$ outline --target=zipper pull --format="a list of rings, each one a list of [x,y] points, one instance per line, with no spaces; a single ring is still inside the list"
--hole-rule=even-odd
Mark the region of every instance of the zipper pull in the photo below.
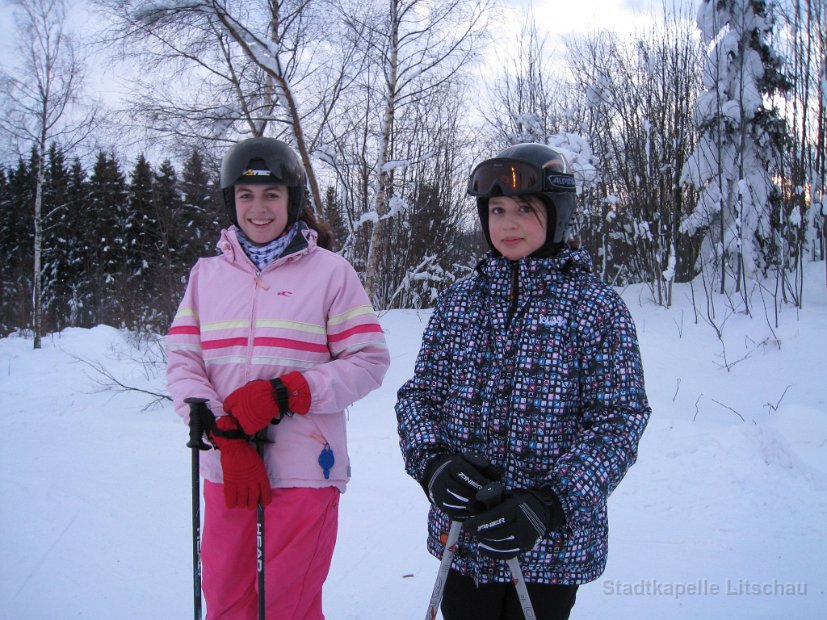
[[[270,287],[259,277],[261,273],[258,269],[255,273],[254,280],[257,286],[261,287],[264,290],[269,290]]]

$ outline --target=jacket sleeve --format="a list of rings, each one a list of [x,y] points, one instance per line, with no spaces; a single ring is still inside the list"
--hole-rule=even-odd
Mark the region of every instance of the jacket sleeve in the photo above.
[[[202,353],[202,349],[198,305],[199,269],[200,263],[196,263],[191,271],[186,290],[165,340],[167,360],[167,379],[168,387],[176,412],[188,422],[189,416],[189,406],[184,402],[184,398],[193,397],[208,399],[208,405],[215,415],[224,415],[220,399],[209,381]]]
[[[401,449],[407,473],[420,483],[424,481],[427,466],[434,458],[451,452],[450,444],[445,427],[441,421],[442,405],[447,398],[450,385],[450,359],[446,352],[442,318],[442,305],[441,300],[437,304],[422,337],[422,344],[415,364],[414,375],[399,389],[395,408]]]
[[[612,291],[603,303],[583,312],[593,314],[581,329],[582,340],[580,386],[581,406],[578,436],[572,449],[561,456],[554,466],[552,487],[562,502],[568,526],[574,529],[589,524],[604,509],[608,497],[636,459],[638,444],[651,412],[645,392],[642,366],[634,323],[624,302]]]
[[[310,413],[338,413],[380,386],[390,363],[389,353],[381,326],[358,276],[351,266],[343,261],[342,267],[328,284],[332,295],[327,313],[327,343],[333,360],[318,365],[302,372],[309,385],[311,396]]]

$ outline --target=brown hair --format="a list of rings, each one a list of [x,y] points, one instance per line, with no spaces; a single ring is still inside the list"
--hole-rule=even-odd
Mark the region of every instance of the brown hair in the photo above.
[[[306,202],[300,219],[304,221],[309,227],[317,232],[317,245],[328,250],[332,250],[335,243],[335,238],[331,227],[324,222],[318,219],[310,208]]]

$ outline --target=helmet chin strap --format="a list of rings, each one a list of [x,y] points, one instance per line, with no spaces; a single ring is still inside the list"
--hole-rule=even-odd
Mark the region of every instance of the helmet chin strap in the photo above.
[[[547,215],[546,232],[546,239],[542,246],[530,255],[530,257],[541,258],[547,258],[556,255],[564,245],[564,241],[555,242],[557,226],[557,209],[552,199],[543,194],[538,194],[538,196],[545,207]]]

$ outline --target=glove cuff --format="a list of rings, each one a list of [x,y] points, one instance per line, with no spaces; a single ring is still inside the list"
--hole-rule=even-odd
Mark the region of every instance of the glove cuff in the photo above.
[[[281,421],[281,418],[289,413],[289,393],[288,389],[280,378],[277,378],[270,381],[273,389],[273,397],[279,412],[278,417],[270,423],[277,423]]]
[[[542,504],[545,509],[548,516],[545,523],[547,528],[544,535],[557,530],[563,526],[565,520],[561,502],[550,486],[545,486],[529,490],[529,493]]]
[[[215,422],[215,426],[210,432],[210,437],[215,447],[221,450],[236,445],[237,441],[242,440],[246,442],[247,438],[240,425],[236,419],[230,415],[226,415],[217,418]]]
[[[446,453],[438,453],[428,461],[423,471],[423,476],[419,483],[429,500],[430,501],[429,485],[432,477],[441,464],[450,459],[453,455]]]
[[[312,400],[309,385],[303,375],[299,372],[293,372],[285,374],[272,382],[276,391],[276,399],[283,416],[287,409],[295,413],[303,415],[308,413]],[[282,402],[277,383],[281,383],[286,388],[287,406],[282,410]]]

